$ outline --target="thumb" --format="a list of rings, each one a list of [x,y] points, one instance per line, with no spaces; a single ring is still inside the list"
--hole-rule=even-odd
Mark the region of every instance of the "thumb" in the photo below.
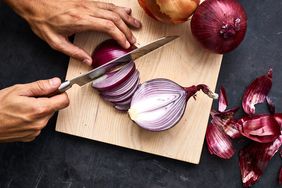
[[[44,96],[52,93],[56,91],[59,87],[61,83],[61,80],[58,78],[57,77],[47,80],[40,80],[32,83],[26,84],[23,85],[24,91],[23,95],[31,97],[35,97]]]

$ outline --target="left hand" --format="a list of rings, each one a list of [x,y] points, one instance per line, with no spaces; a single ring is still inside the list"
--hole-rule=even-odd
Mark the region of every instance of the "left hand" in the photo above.
[[[5,0],[13,9],[29,23],[34,33],[47,42],[51,47],[87,64],[92,65],[92,59],[89,54],[80,48],[72,44],[67,38],[75,33],[90,30],[100,31],[108,34],[120,44],[123,48],[129,48],[131,44],[137,42],[131,31],[127,25],[129,25],[138,28],[142,27],[140,21],[131,16],[131,8],[120,7],[113,4],[100,2],[91,0]]]

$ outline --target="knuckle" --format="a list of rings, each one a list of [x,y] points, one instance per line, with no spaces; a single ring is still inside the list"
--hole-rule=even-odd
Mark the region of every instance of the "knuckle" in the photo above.
[[[52,48],[56,50],[62,50],[63,49],[62,44],[59,40],[53,40],[55,39],[51,40],[48,42],[51,47]]]
[[[34,111],[35,116],[42,116],[50,112],[51,110],[52,109],[48,106],[38,106],[33,108],[33,113]]]
[[[111,9],[115,9],[117,7],[112,3],[108,3],[107,5],[108,7],[106,8]]]
[[[121,17],[117,14],[113,13],[111,18],[114,23],[120,23],[122,21]]]
[[[113,32],[111,31],[115,30],[115,24],[111,21],[107,20],[106,22],[105,20],[105,29],[110,32]]]

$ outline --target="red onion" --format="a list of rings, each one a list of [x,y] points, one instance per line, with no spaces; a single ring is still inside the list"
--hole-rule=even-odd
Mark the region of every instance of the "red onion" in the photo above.
[[[218,101],[218,111],[221,112],[225,111],[228,105],[228,102],[225,89],[224,87],[221,87]]]
[[[157,20],[164,23],[172,23],[176,24],[185,22],[192,14],[195,10],[199,4],[200,0],[138,0],[138,1],[140,5],[148,15]]]
[[[244,38],[246,32],[247,26],[247,17],[243,7],[239,3],[237,0],[205,0],[196,10],[192,18],[191,23],[191,29],[192,33],[199,42],[206,48],[216,53],[220,53],[221,54],[226,53],[234,49],[241,43]]]
[[[267,104],[269,112],[272,114],[275,114],[275,106],[273,102],[270,97],[267,96],[266,99]]]
[[[263,103],[265,100],[272,86],[272,69],[271,69],[266,73],[268,74],[259,77],[254,80],[247,88],[243,96],[242,102],[242,106],[245,112],[246,113],[250,115],[255,114],[255,105],[259,103]]]
[[[96,68],[106,63],[123,55],[133,50],[134,49],[136,49],[136,46],[132,45],[130,48],[126,49],[122,48],[116,41],[112,39],[108,39],[98,45],[95,49],[92,54],[92,58],[93,62],[92,64],[93,68]]]
[[[209,125],[208,125],[206,133],[206,140],[208,147],[209,152],[212,154],[216,155],[221,158],[225,159],[229,159],[230,158],[234,155],[235,151],[233,147],[232,143],[229,137],[225,134],[221,128],[215,125],[211,124]]]
[[[197,86],[185,87],[185,88],[170,80],[161,78],[157,78],[146,82],[141,85],[134,94],[132,98],[131,105],[129,111],[130,118],[138,125],[143,128],[152,131],[162,131],[168,129],[172,127],[180,120],[184,113],[187,102],[191,96],[194,96],[197,91],[201,90],[211,98],[217,98],[217,95],[210,91],[207,86],[202,84]]]

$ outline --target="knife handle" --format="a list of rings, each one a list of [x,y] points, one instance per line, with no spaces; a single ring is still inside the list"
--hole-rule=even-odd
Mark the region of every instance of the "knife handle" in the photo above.
[[[70,81],[66,80],[65,82],[61,83],[60,87],[56,91],[52,93],[47,95],[46,97],[52,97],[56,95],[58,95],[65,92],[66,91],[72,87],[72,83],[71,85]]]

